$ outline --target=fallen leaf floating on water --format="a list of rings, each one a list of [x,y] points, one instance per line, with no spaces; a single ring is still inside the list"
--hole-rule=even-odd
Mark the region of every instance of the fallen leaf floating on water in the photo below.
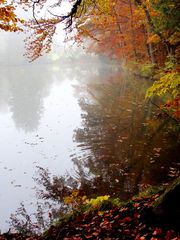
[[[128,137],[126,136],[122,137],[120,137],[124,140],[128,139]]]
[[[161,150],[161,148],[153,148],[153,150],[159,153]]]

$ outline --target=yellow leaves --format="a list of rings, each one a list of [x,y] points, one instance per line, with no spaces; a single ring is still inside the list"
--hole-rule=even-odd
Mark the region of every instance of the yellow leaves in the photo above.
[[[174,71],[169,71],[164,75],[157,81],[155,81],[153,85],[149,88],[146,94],[146,98],[151,96],[156,95],[160,96],[166,94],[167,92],[171,93],[174,98],[178,96],[180,94],[179,90],[180,82],[180,75],[178,72]]]
[[[150,36],[147,41],[147,43],[156,43],[160,42],[161,39],[160,38],[157,34],[153,34],[155,35]]]
[[[64,198],[64,204],[69,205],[73,207],[75,207],[81,204],[86,204],[87,197],[85,196],[79,196],[79,191],[76,189],[74,189],[69,196],[65,197]]]
[[[89,208],[93,207],[91,208],[96,208],[100,207],[103,202],[108,200],[110,197],[109,195],[101,196],[98,197],[94,199],[87,199],[87,197],[85,196],[79,196],[79,191],[75,189],[75,190],[71,191],[73,192],[69,195],[70,196],[64,197],[64,204],[71,206],[71,207],[76,208],[83,205],[86,206],[91,207]]]
[[[21,23],[23,21],[16,17],[16,16],[15,12],[14,14],[15,8],[13,5],[5,5],[5,1],[1,0],[0,3],[0,29],[4,30],[5,31],[14,31],[14,32],[18,31],[22,31],[22,29],[16,24]]]
[[[172,36],[168,39],[170,44],[174,45],[178,43],[180,38],[180,32],[176,32],[172,35],[170,35]]]
[[[72,197],[77,197],[79,193],[80,192],[76,189],[74,189],[71,194]]]
[[[116,6],[116,3],[114,2],[111,3],[112,6]]]
[[[138,6],[140,7],[137,7],[134,11],[134,16],[140,18],[138,19],[143,19],[144,20],[146,16],[145,17],[145,13],[142,7]]]
[[[22,19],[19,19],[19,21],[23,24],[26,22]]]
[[[98,4],[98,5],[100,12],[105,13],[109,13],[111,9],[110,5],[110,1],[108,0],[98,0],[96,4]]]
[[[100,196],[95,199],[86,200],[86,203],[90,205],[92,205],[92,207],[97,207],[103,203],[103,202],[108,200],[110,197],[109,195],[104,195],[106,196]]]
[[[64,197],[64,204],[69,205],[70,203],[71,205],[73,201],[72,197]]]
[[[151,0],[145,0],[146,7],[147,6],[151,6]]]
[[[10,6],[5,6],[7,7],[0,7],[0,20],[4,22],[8,22],[7,23],[12,21],[13,22],[17,22],[16,15],[14,13],[14,7]]]

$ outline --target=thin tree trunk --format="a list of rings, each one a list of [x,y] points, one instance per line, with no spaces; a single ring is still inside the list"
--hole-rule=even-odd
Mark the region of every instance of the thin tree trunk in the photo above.
[[[117,26],[118,27],[118,31],[121,35],[122,34],[123,37],[123,34],[120,23],[119,17],[116,11],[116,10],[115,6],[113,9],[115,14]],[[121,48],[122,48],[126,45],[124,39],[124,37],[121,38],[123,38],[123,42],[121,39],[121,42],[118,42],[118,46]],[[126,58],[123,51],[122,52],[123,59],[127,59]]]
[[[152,43],[148,43],[148,45],[147,45],[149,50],[150,60],[151,58],[151,63],[153,64],[157,63],[155,61],[153,50],[153,46]]]
[[[130,22],[131,20],[131,34],[132,38],[131,36],[132,40],[132,43],[134,55],[135,60],[137,61],[137,54],[136,45],[135,34],[134,29],[133,14],[132,5],[131,0],[129,0],[129,4],[131,17]]]
[[[153,46],[152,43],[147,43],[147,46],[150,59],[152,64],[155,64],[156,63],[155,59]],[[147,28],[147,40],[149,37],[149,32]]]

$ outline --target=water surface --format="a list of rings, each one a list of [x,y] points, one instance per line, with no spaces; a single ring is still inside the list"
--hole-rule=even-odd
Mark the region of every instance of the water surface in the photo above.
[[[84,56],[78,60],[72,58],[64,63],[50,60],[29,64],[23,60],[18,65],[16,61],[2,61],[0,83],[0,129],[1,135],[0,146],[0,177],[1,181],[0,196],[0,211],[1,215],[0,226],[1,230],[7,230],[9,226],[6,222],[23,201],[29,213],[35,212],[36,194],[37,183],[32,178],[38,178],[37,166],[47,169],[54,175],[63,176],[61,180],[71,190],[75,185],[84,194],[90,197],[100,195],[118,196],[123,199],[127,199],[151,185],[166,184],[178,176],[180,167],[178,154],[179,140],[175,125],[171,119],[159,117],[159,111],[156,106],[144,99],[146,89],[151,83],[147,80],[132,76],[111,63],[95,57]],[[1,48],[2,57],[4,53]]]

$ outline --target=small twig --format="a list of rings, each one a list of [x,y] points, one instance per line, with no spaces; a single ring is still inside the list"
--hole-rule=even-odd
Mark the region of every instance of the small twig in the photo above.
[[[40,25],[35,15],[35,9],[37,2],[38,4],[40,0],[35,0],[37,1],[33,1],[33,7],[32,5],[33,11],[33,17],[37,24],[37,26],[38,24],[40,28]]]
[[[50,10],[47,10],[48,12],[49,13],[53,16],[58,18],[62,18],[62,16],[52,13]]]

